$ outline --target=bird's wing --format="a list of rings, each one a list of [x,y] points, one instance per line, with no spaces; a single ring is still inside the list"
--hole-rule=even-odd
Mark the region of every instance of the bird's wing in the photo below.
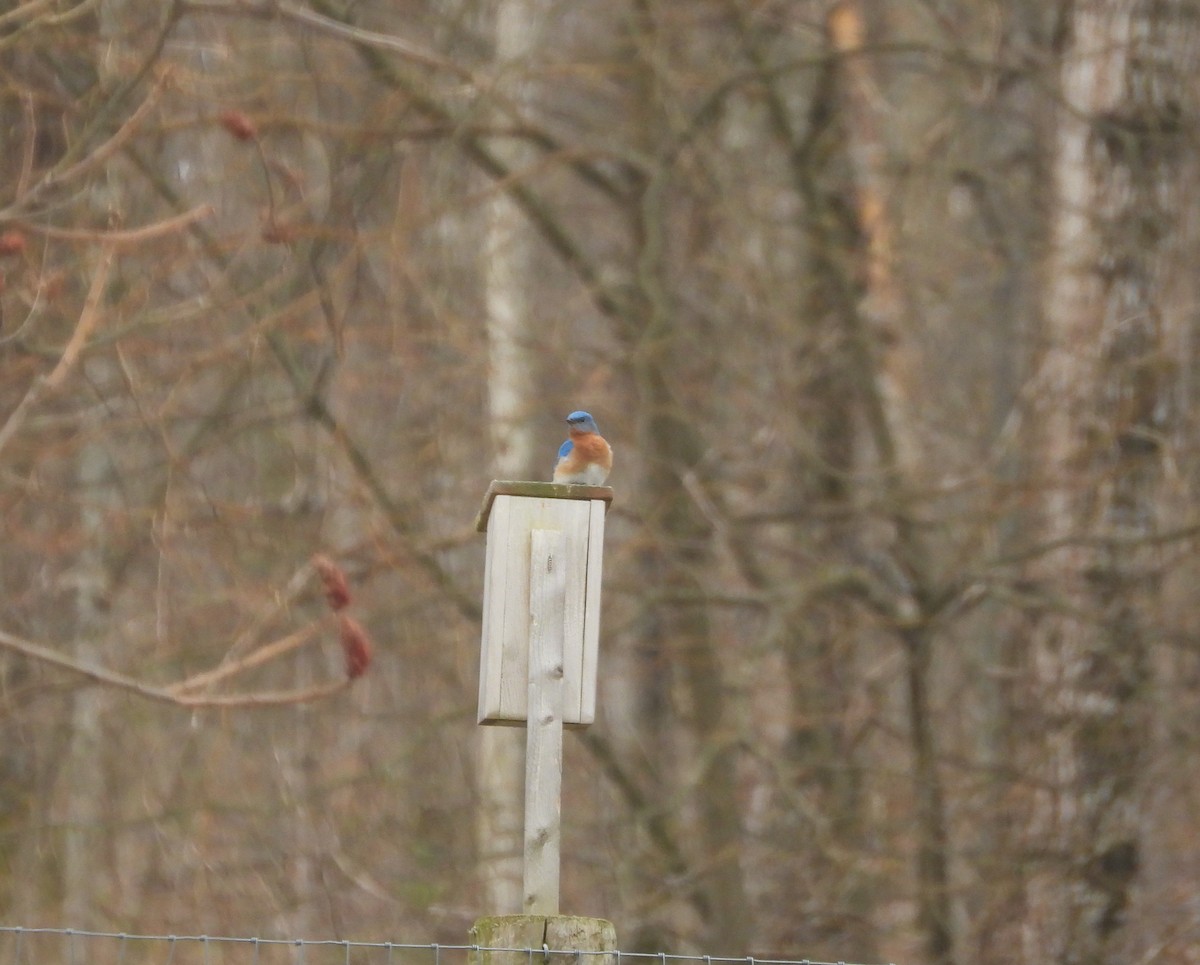
[[[564,458],[570,454],[574,447],[573,443],[569,438],[563,442],[558,451],[558,458],[560,459]]]

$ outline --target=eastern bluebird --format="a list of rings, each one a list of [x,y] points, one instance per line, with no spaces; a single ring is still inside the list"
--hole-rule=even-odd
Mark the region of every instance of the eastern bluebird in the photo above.
[[[604,483],[612,467],[612,450],[608,443],[600,434],[595,421],[591,415],[584,411],[574,411],[565,419],[569,427],[569,437],[560,447],[553,475],[553,482],[599,486]]]

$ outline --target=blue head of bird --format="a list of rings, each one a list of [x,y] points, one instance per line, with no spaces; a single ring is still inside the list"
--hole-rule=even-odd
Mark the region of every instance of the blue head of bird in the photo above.
[[[574,411],[565,420],[572,430],[587,433],[598,433],[599,431],[596,423],[591,414],[585,411]]]

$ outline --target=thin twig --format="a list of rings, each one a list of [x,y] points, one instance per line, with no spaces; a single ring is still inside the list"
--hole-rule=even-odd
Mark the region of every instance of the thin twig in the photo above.
[[[102,164],[119,151],[127,144],[153,109],[169,75],[169,71],[163,71],[143,101],[137,108],[113,134],[110,138],[67,169],[61,172],[49,171],[34,191],[73,180]]]
[[[39,279],[39,283],[34,293],[34,298],[27,311],[25,317],[20,324],[7,335],[0,337],[0,346],[19,341],[29,334],[32,327],[39,315],[39,311],[42,306],[44,288]]]
[[[11,22],[22,19],[29,21],[35,17],[41,15],[43,10],[53,7],[54,0],[28,0],[30,1],[0,15],[0,27],[7,29],[14,29]]]
[[[25,139],[22,154],[22,162],[16,188],[15,197],[19,198],[23,197],[27,189],[32,173],[37,135],[37,118],[32,94],[24,90],[21,94],[22,111],[25,124]]]
[[[188,708],[218,707],[227,708],[276,706],[311,702],[328,697],[348,688],[352,681],[347,677],[303,688],[284,691],[263,691],[238,694],[204,695],[181,695],[172,688],[165,688],[144,683],[127,675],[68,657],[50,648],[0,630],[0,647],[37,661],[69,671],[101,684],[130,692],[147,699]]]
[[[313,11],[281,2],[253,5],[242,2],[214,2],[210,0],[189,0],[181,6],[186,13],[208,13],[290,20],[329,35],[378,49],[388,50],[418,64],[448,71],[465,80],[474,81],[471,71],[460,64],[429,51],[403,38],[351,25]]]
[[[194,675],[166,688],[168,692],[178,695],[182,698],[186,693],[212,684],[266,663],[298,648],[314,638],[319,627],[319,623],[314,623],[272,643],[257,648],[245,657],[225,663],[211,670]]]
[[[174,703],[178,702],[176,696],[162,688],[146,684],[132,677],[66,656],[50,648],[16,636],[0,629],[0,647],[20,654],[28,658],[73,672],[99,683],[125,690],[153,700]]]
[[[101,254],[86,300],[79,319],[63,353],[49,376],[35,380],[0,429],[0,453],[21,428],[30,412],[43,395],[58,388],[74,365],[87,339],[99,320],[99,304],[106,286],[114,255],[112,247],[105,247]]]
[[[173,702],[188,708],[218,707],[223,708],[261,707],[309,703],[329,697],[349,688],[352,682],[351,678],[344,678],[304,688],[282,691],[265,691],[246,693],[197,697],[191,696],[172,696]]]
[[[74,367],[88,339],[98,323],[101,315],[100,304],[105,292],[115,255],[114,249],[110,246],[104,246],[76,326],[55,367],[42,383],[45,391],[56,391]]]
[[[40,235],[53,240],[87,243],[101,243],[117,248],[130,247],[152,241],[187,227],[193,223],[211,216],[215,210],[211,204],[203,204],[182,213],[152,224],[126,230],[100,230],[58,227],[25,221],[16,222],[17,226],[30,233]]]
[[[281,590],[274,595],[249,622],[247,626],[237,635],[222,658],[221,665],[240,659],[242,654],[250,651],[254,644],[266,630],[269,624],[287,610],[306,588],[314,573],[314,569],[309,561],[305,561],[295,571]]]

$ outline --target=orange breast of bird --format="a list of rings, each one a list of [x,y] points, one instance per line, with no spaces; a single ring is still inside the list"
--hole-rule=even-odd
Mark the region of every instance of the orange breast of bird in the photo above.
[[[573,460],[577,458],[582,462],[588,463],[593,462],[599,463],[607,468],[611,468],[612,458],[611,448],[602,437],[594,433],[578,433],[572,430],[569,434],[574,445]]]

